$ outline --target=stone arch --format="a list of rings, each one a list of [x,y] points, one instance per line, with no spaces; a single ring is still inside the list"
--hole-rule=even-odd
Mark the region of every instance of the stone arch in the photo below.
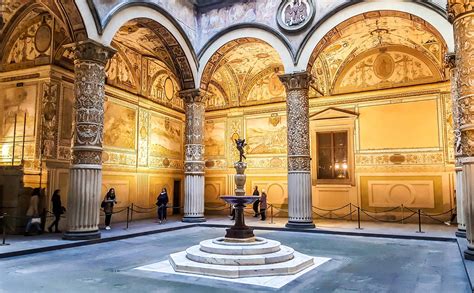
[[[398,1],[392,1],[389,8],[385,2],[360,2],[345,7],[324,20],[321,24],[313,28],[311,32],[306,37],[296,55],[297,63],[296,67],[300,70],[306,70],[311,62],[311,58],[314,58],[313,53],[315,46],[320,43],[325,36],[335,27],[339,24],[351,18],[361,14],[376,11],[381,11],[389,9],[395,11],[411,14],[427,22],[437,30],[444,40],[447,45],[448,52],[454,52],[454,38],[452,29],[452,25],[448,22],[447,18],[431,7],[416,2]]]
[[[232,27],[230,27],[216,35],[204,45],[199,54],[199,80],[203,80],[203,75],[207,73],[205,68],[211,59],[218,50],[227,44],[243,38],[256,39],[271,45],[278,53],[284,68],[285,73],[292,73],[295,69],[295,64],[292,50],[287,40],[281,35],[272,29],[262,25],[253,25],[248,24],[244,25],[239,25]]]
[[[222,104],[225,99],[226,104],[225,107],[236,107],[269,102],[283,101],[285,99],[284,88],[277,76],[285,72],[280,55],[271,45],[257,38],[245,37],[231,40],[221,46],[209,57],[208,61],[203,68],[200,85],[201,90],[207,91],[212,100],[219,100],[218,105],[207,103],[207,109],[213,109],[222,108]],[[221,87],[214,87],[215,83],[220,83]]]
[[[129,3],[125,2],[117,7],[107,15],[104,21],[100,23],[97,17],[93,15],[94,8],[89,6],[87,1],[76,1],[85,21],[89,23],[94,23],[97,25],[87,27],[88,37],[109,47],[115,35],[122,26],[128,22],[135,19],[148,19],[154,21],[161,31],[167,34],[170,41],[172,41],[176,44],[173,51],[176,66],[180,68],[180,74],[186,75],[185,80],[182,81],[182,89],[188,89],[197,87],[197,76],[198,68],[196,55],[190,41],[178,23],[164,10],[156,5],[149,3]]]

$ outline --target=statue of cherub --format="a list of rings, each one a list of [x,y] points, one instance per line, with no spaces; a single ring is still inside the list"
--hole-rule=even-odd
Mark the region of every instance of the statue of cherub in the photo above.
[[[238,151],[239,151],[240,159],[239,157],[239,162],[240,162],[244,161],[242,160],[243,158],[246,159],[246,156],[244,154],[244,147],[247,146],[245,139],[243,139],[237,138],[239,139],[235,139],[236,146]]]

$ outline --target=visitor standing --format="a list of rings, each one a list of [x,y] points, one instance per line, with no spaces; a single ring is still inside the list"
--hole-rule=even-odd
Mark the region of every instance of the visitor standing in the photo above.
[[[116,198],[116,196],[114,188],[110,188],[105,197],[101,205],[104,211],[105,215],[105,220],[106,230],[110,230],[111,229],[110,225],[113,212],[113,208],[116,203],[117,203]]]
[[[58,228],[61,215],[64,213],[65,209],[62,205],[61,203],[60,190],[58,189],[54,191],[54,192],[51,199],[52,205],[52,211],[55,217],[55,219],[53,223],[48,227],[48,230],[51,234],[53,225],[55,228],[55,233],[61,233],[61,232]]]
[[[259,213],[259,202],[260,202],[258,198],[253,204],[254,216],[254,217],[258,217]],[[258,186],[255,186],[255,188],[253,192],[254,197],[255,196],[259,196],[260,194],[258,190]]]
[[[40,234],[42,233],[41,224],[41,219],[39,213],[39,208],[40,188],[34,188],[32,194],[30,198],[29,206],[26,213],[27,221],[26,227],[25,230],[25,236],[30,236],[31,234],[31,230],[32,226],[34,226],[36,230],[36,232]]]
[[[263,222],[266,218],[267,200],[267,195],[265,191],[266,190],[262,190],[262,194],[260,200],[260,211],[261,219]]]
[[[164,220],[166,223],[166,213],[167,205],[169,200],[166,188],[163,188],[162,191],[157,198],[157,202],[156,204],[158,207],[158,215],[160,225]]]

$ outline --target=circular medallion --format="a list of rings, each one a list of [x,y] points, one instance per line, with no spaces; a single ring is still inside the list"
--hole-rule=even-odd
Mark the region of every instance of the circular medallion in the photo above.
[[[280,80],[279,79],[277,74],[273,72],[269,79],[268,87],[269,91],[272,96],[278,96],[282,95],[284,91],[284,87]]]
[[[171,101],[173,99],[174,95],[174,85],[172,79],[168,77],[165,81],[164,86],[165,95],[167,99]]]
[[[277,22],[280,27],[285,30],[290,31],[297,31],[302,29],[308,25],[314,17],[315,11],[314,5],[312,0],[284,0],[280,5],[277,12]]]
[[[168,158],[164,158],[166,159],[163,159],[162,164],[163,162],[163,166],[168,167],[170,166],[170,160]]]
[[[47,51],[49,49],[51,42],[52,33],[50,27],[46,24],[41,24],[37,30],[35,34],[35,45],[36,49],[39,53],[43,53]]]
[[[374,72],[379,79],[385,80],[391,77],[394,71],[395,67],[395,63],[392,57],[387,53],[380,53],[376,58],[373,64],[373,68]]]

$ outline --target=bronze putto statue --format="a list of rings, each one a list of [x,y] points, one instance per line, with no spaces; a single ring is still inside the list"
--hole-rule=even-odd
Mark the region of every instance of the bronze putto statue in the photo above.
[[[240,162],[244,161],[242,160],[243,158],[246,159],[246,156],[244,154],[244,147],[247,146],[245,139],[243,139],[237,138],[239,139],[235,139],[236,146],[239,153],[240,159],[239,157],[239,162]]]

